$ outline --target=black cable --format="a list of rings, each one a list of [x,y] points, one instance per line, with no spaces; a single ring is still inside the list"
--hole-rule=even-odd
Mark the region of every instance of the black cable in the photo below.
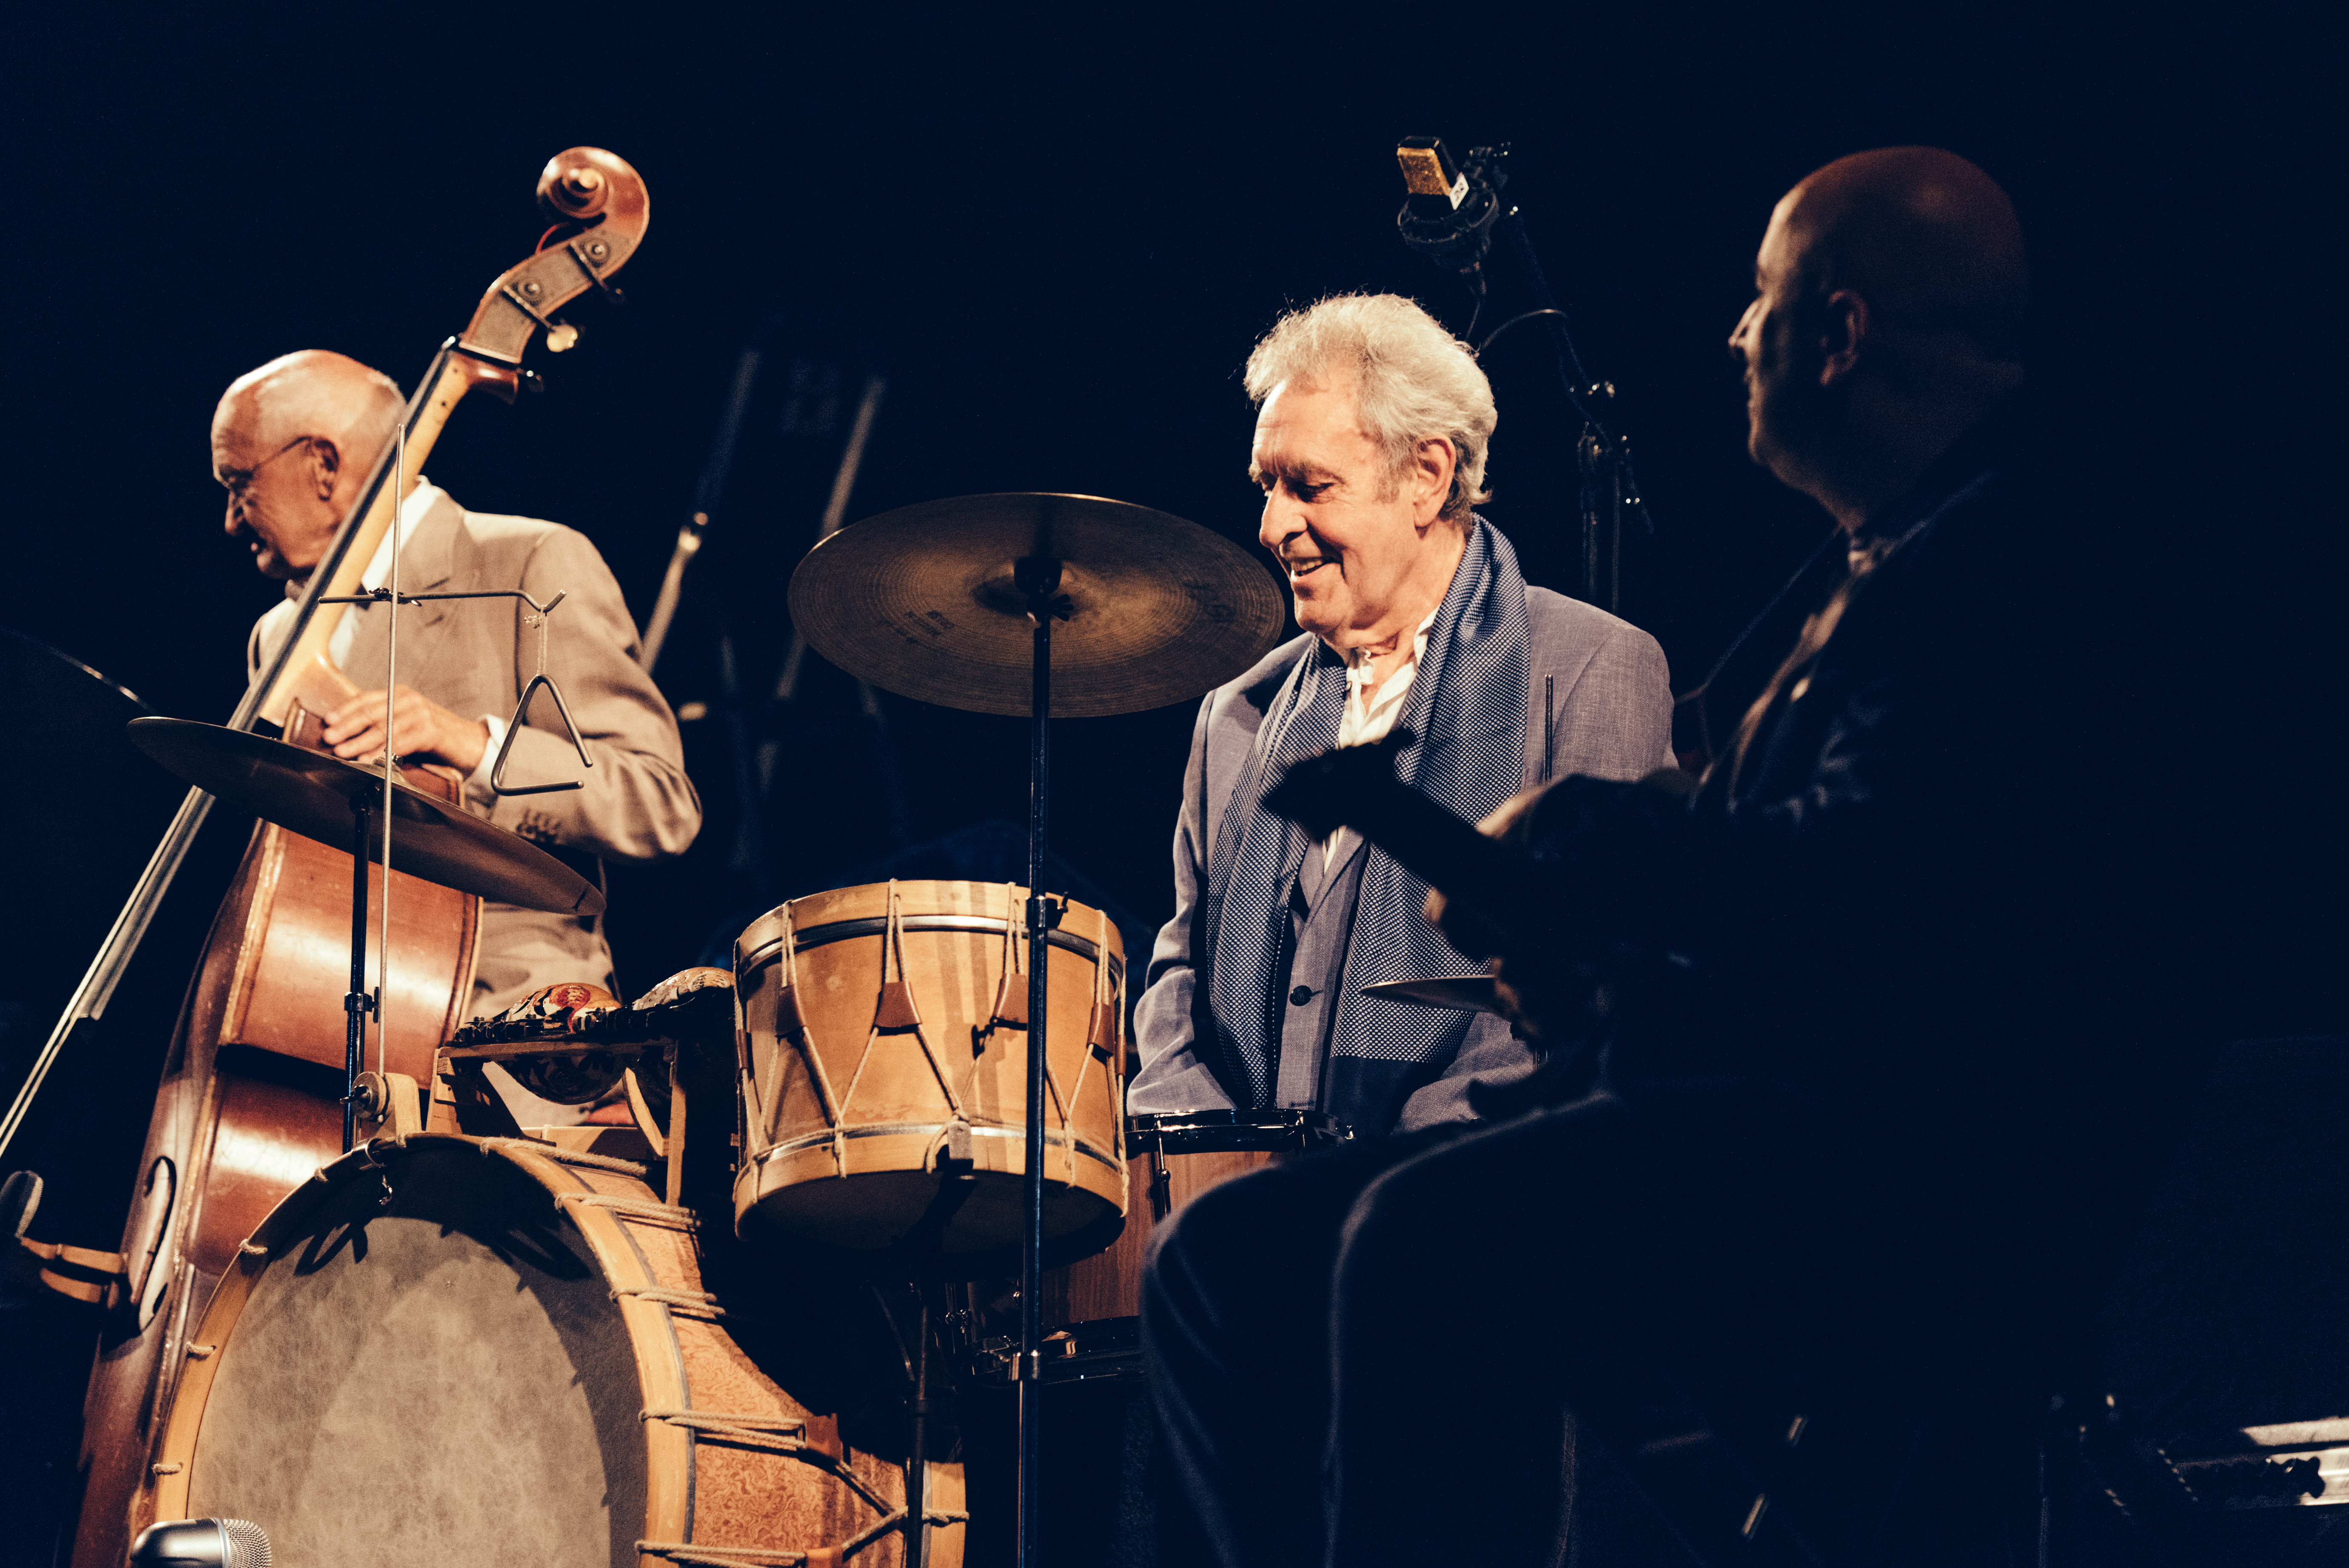
[[[1570,401],[1612,452],[1619,448],[1610,426],[1590,407],[1587,399],[1592,380],[1565,325],[1566,313],[1555,307],[1555,299],[1517,210],[1512,208],[1502,223],[1516,256],[1531,282],[1535,297],[1558,322],[1555,335],[1564,353],[1563,378]]]
[[[1568,366],[1561,367],[1561,379],[1571,405],[1610,449],[1616,443],[1612,431],[1600,416],[1588,404],[1584,388],[1588,377],[1568,329],[1561,324],[1556,333],[1563,347]],[[1479,357],[1503,333],[1524,322],[1544,317],[1557,317],[1562,323],[1568,317],[1566,312],[1557,307],[1543,307],[1520,314],[1499,325],[1474,350]]]
[[[1473,350],[1480,358],[1495,341],[1510,329],[1526,321],[1544,316],[1563,316],[1567,314],[1561,310],[1545,307],[1523,313],[1506,321],[1493,330],[1483,342],[1475,345]],[[1472,315],[1470,326],[1474,328],[1475,319]]]

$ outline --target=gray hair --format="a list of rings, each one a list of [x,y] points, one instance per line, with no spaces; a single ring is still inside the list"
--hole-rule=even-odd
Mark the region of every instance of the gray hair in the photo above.
[[[1391,485],[1399,481],[1422,441],[1442,436],[1455,449],[1455,470],[1441,516],[1464,529],[1472,508],[1491,499],[1483,483],[1489,442],[1498,419],[1489,382],[1470,350],[1412,300],[1393,294],[1332,296],[1283,316],[1256,346],[1247,364],[1244,387],[1258,407],[1286,381],[1324,387],[1349,380],[1355,389],[1358,419],[1386,454]]]

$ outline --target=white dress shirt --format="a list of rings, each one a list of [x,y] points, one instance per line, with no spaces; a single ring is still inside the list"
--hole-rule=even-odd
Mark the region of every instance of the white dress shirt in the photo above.
[[[1375,693],[1366,698],[1365,693],[1373,675],[1372,662],[1363,648],[1346,651],[1348,687],[1336,744],[1340,748],[1372,745],[1385,738],[1394,727],[1424,654],[1433,624],[1441,611],[1440,603],[1419,625],[1410,644],[1407,657],[1379,682]],[[1325,868],[1334,862],[1344,845],[1347,830],[1341,826],[1324,842]]]

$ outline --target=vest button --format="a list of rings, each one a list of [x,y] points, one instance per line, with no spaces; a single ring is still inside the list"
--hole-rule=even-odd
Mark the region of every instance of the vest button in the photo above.
[[[1309,1002],[1315,994],[1310,987],[1299,985],[1290,992],[1288,998],[1291,1005],[1301,1006]]]

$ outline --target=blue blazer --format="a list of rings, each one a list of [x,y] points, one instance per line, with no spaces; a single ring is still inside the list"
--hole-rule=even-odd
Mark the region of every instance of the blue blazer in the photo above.
[[[1194,954],[1206,950],[1200,923],[1213,858],[1211,838],[1241,777],[1268,708],[1314,639],[1308,634],[1286,643],[1242,676],[1205,697],[1195,727],[1173,850],[1177,909],[1154,943],[1135,1017],[1141,1068],[1128,1090],[1131,1111],[1161,1114],[1237,1107],[1215,1049],[1198,1045],[1209,990],[1195,971]],[[1631,780],[1670,762],[1671,699],[1666,658],[1653,637],[1609,614],[1545,589],[1527,587],[1531,656],[1526,747],[1517,789],[1530,788],[1573,773]],[[1467,1088],[1475,1079],[1513,1078],[1531,1068],[1532,1054],[1498,1016],[1481,1016],[1451,1061],[1424,1064],[1329,1058],[1323,1006],[1290,1010],[1298,1032],[1318,1031],[1307,1069],[1313,1104],[1368,1135],[1474,1118]],[[1338,863],[1325,872],[1309,853],[1310,910],[1300,929],[1293,973],[1330,973],[1341,964],[1363,852],[1360,834],[1350,834]],[[1284,1047],[1282,1086],[1295,1082],[1297,1065]]]

